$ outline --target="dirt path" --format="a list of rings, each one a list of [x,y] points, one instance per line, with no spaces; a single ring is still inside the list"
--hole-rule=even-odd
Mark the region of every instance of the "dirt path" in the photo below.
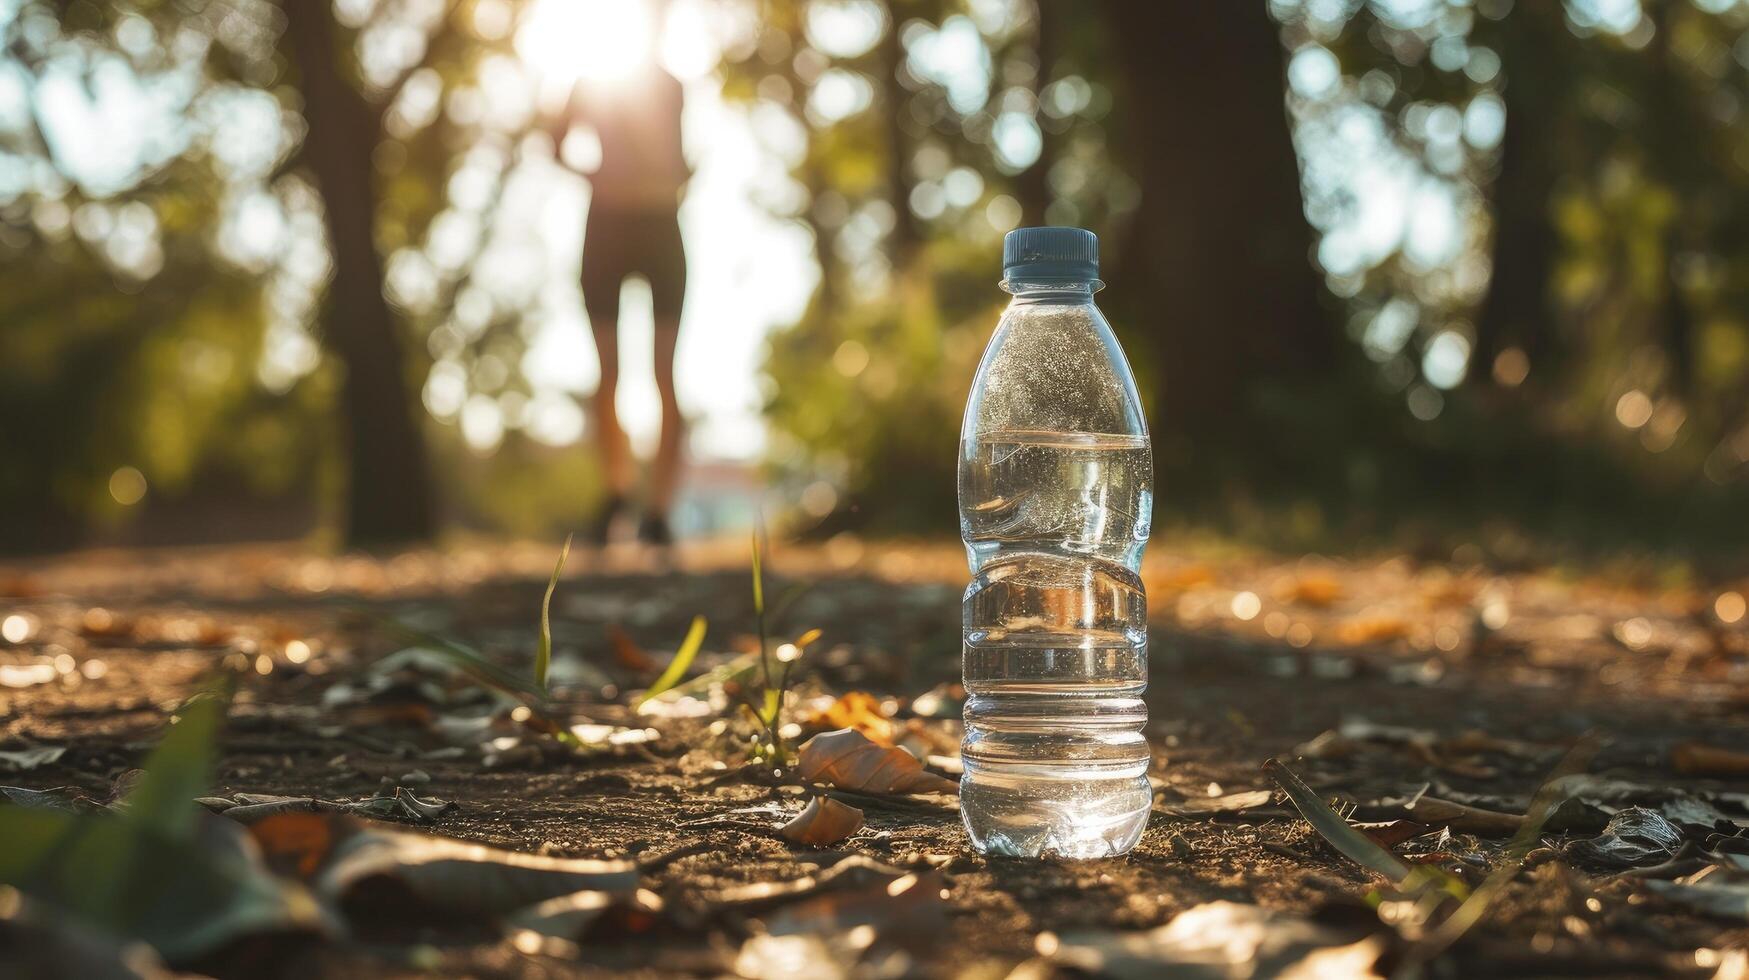
[[[1259,769],[1265,758],[1311,752],[1296,768],[1321,794],[1363,803],[1357,818],[1415,794],[1523,805],[1567,747],[1589,729],[1606,736],[1592,774],[1701,793],[1749,791],[1749,780],[1676,773],[1670,750],[1686,740],[1749,751],[1749,638],[1736,587],[1660,590],[1395,560],[1355,563],[1291,560],[1164,546],[1147,576],[1153,614],[1150,736],[1161,803],[1138,849],[1125,859],[1080,863],[987,861],[969,851],[950,801],[874,803],[855,837],[826,853],[788,844],[772,828],[805,797],[737,778],[749,726],[737,719],[636,716],[626,693],[648,685],[696,614],[711,621],[700,669],[752,648],[753,614],[743,553],[732,545],[696,547],[664,571],[626,555],[579,555],[554,600],[555,677],[574,720],[655,732],[652,740],[578,753],[452,752],[433,730],[445,710],[474,696],[452,687],[439,697],[336,697],[336,685],[360,683],[366,665],[406,645],[380,626],[386,616],[465,641],[525,671],[552,547],[476,545],[385,560],[309,558],[287,547],[87,554],[0,568],[1,664],[0,747],[67,746],[55,762],[0,777],[0,784],[73,787],[101,799],[162,733],[168,712],[217,668],[242,679],[222,745],[216,795],[246,792],[358,799],[395,783],[460,805],[431,831],[511,849],[563,856],[664,858],[645,883],[673,909],[697,909],[696,928],[614,929],[556,957],[505,941],[458,944],[436,930],[388,944],[307,946],[276,966],[354,976],[393,972],[525,976],[645,969],[661,975],[756,969],[741,920],[709,910],[734,885],[795,880],[857,853],[915,873],[946,896],[923,941],[896,944],[875,961],[854,936],[805,951],[901,972],[999,977],[1078,930],[1150,929],[1205,901],[1252,903],[1376,931],[1370,874],[1333,852],[1280,797],[1240,813],[1176,818],[1165,811],[1192,801],[1275,787]],[[803,661],[790,718],[802,718],[847,690],[884,698],[903,745],[947,755],[957,740],[958,606],[964,568],[954,547],[867,547],[841,538],[828,547],[780,547],[769,559],[776,636],[824,630]],[[1749,946],[1749,923],[1702,917],[1646,892],[1642,880],[1549,855],[1516,879],[1483,923],[1441,960],[1448,975],[1712,975],[1719,949]],[[1463,834],[1401,846],[1475,885],[1500,852],[1500,839]]]

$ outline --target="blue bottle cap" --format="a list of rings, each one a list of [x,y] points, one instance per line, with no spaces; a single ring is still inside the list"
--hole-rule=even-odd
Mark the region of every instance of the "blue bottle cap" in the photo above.
[[[1003,250],[1003,276],[1006,281],[1073,280],[1096,280],[1099,271],[1097,238],[1094,233],[1085,229],[1066,227],[1032,227],[1012,230],[1005,236]]]

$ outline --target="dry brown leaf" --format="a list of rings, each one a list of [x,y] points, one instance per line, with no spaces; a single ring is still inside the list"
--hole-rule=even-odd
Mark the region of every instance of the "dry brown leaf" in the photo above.
[[[1326,574],[1314,573],[1298,577],[1282,591],[1281,596],[1285,601],[1321,608],[1330,606],[1342,597],[1344,591],[1338,579]]]
[[[637,888],[640,874],[634,862],[561,858],[505,851],[453,839],[384,829],[378,824],[331,813],[293,813],[271,816],[249,826],[248,831],[265,852],[270,868],[304,877],[320,899],[342,905],[360,884],[380,878],[392,879],[415,908],[455,915],[497,916],[586,889],[611,893],[629,893]]]
[[[1348,620],[1339,625],[1336,632],[1338,640],[1345,644],[1354,645],[1382,644],[1408,637],[1411,625],[1400,617],[1384,615],[1380,616],[1365,616]]]
[[[883,713],[880,700],[873,695],[863,691],[851,691],[841,696],[828,707],[809,716],[803,720],[804,725],[817,728],[832,729],[848,728],[861,732],[878,745],[891,747],[895,742],[895,726]]]
[[[1673,767],[1680,773],[1691,775],[1737,776],[1749,775],[1749,753],[1732,750],[1693,741],[1676,744],[1671,751]]]
[[[298,876],[306,879],[312,877],[327,858],[334,844],[335,827],[325,814],[313,812],[293,812],[271,816],[250,826],[249,831],[262,850],[270,866],[284,874],[294,870]]]
[[[938,775],[925,771],[917,758],[903,748],[878,746],[861,733],[851,728],[816,735],[801,747],[797,769],[805,779],[830,783],[844,789],[863,792],[920,793],[928,792],[957,793],[959,785]]]
[[[1213,584],[1214,577],[1210,569],[1200,564],[1194,564],[1147,576],[1146,585],[1147,594],[1157,597],[1179,594],[1196,588]]]
[[[781,836],[794,843],[818,847],[828,846],[844,841],[863,826],[864,816],[861,810],[825,796],[817,796],[793,819],[780,828]]]
[[[639,673],[655,673],[659,666],[642,647],[617,625],[610,625],[608,629],[609,637],[615,661],[621,667]]]

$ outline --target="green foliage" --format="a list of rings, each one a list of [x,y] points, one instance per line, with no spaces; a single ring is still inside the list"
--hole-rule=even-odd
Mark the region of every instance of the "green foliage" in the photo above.
[[[147,761],[145,773],[120,814],[0,805],[0,881],[87,925],[118,937],[144,940],[172,963],[186,963],[248,933],[322,930],[328,927],[313,899],[300,886],[279,881],[258,864],[237,827],[228,823],[200,827],[204,814],[194,800],[211,781],[216,731],[225,711],[225,699],[211,693],[193,698]]]

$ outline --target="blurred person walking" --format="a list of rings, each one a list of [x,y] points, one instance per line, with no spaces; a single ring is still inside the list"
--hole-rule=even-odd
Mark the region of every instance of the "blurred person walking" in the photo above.
[[[658,30],[646,30],[637,41],[645,47],[622,78],[578,81],[562,114],[552,121],[551,132],[560,159],[564,162],[563,144],[574,127],[589,126],[600,140],[600,163],[591,173],[580,169],[591,188],[582,255],[581,281],[583,300],[599,359],[600,381],[592,400],[597,433],[596,441],[610,492],[586,530],[599,543],[605,543],[616,520],[630,510],[636,478],[635,465],[615,405],[618,377],[620,290],[627,276],[641,274],[650,285],[654,326],[654,374],[662,405],[660,439],[650,467],[638,539],[662,547],[673,542],[668,518],[679,478],[684,425],[675,391],[674,362],[686,285],[687,265],[677,214],[691,172],[683,153],[681,126],[684,96],[682,83],[656,62]]]

